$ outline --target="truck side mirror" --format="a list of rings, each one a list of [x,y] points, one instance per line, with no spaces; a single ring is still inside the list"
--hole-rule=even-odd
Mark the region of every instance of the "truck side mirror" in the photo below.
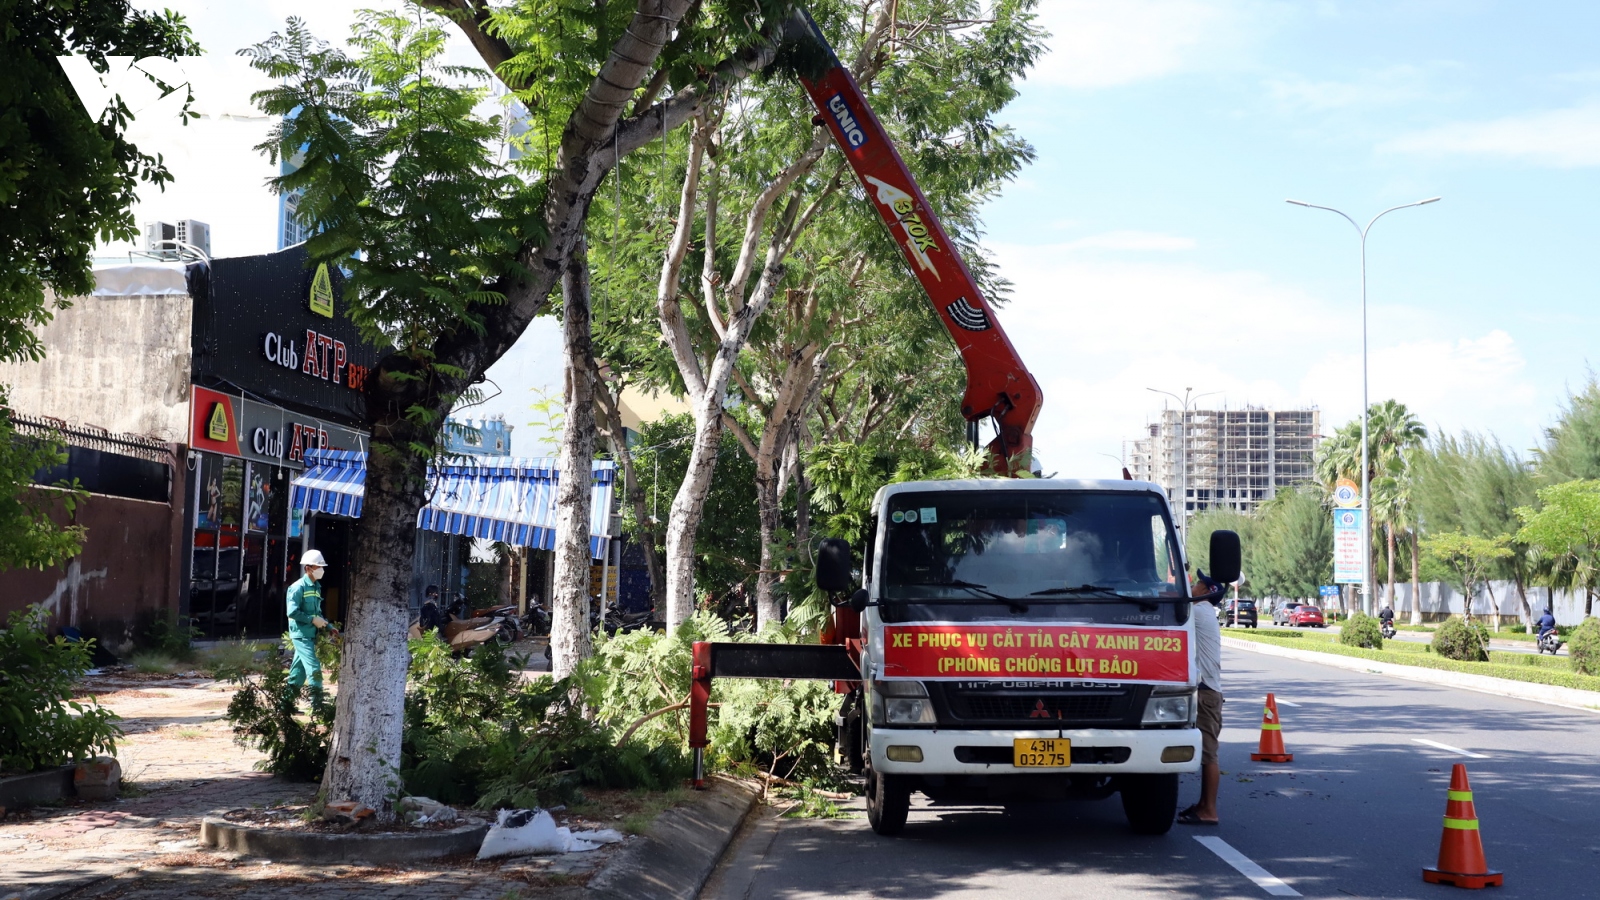
[[[867,589],[863,588],[858,588],[850,597],[847,604],[849,608],[858,613],[864,611],[870,601],[870,595]]]
[[[852,554],[848,543],[844,539],[830,538],[822,541],[819,548],[815,568],[815,580],[819,589],[830,594],[842,593],[849,590],[852,582]]]
[[[1230,530],[1216,530],[1210,535],[1209,558],[1211,568],[1210,577],[1220,584],[1229,584],[1237,581],[1241,573],[1241,546],[1238,534]]]

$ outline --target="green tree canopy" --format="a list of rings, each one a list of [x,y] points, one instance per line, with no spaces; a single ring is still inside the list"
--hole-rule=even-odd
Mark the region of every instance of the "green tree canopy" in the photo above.
[[[57,58],[68,55],[84,56],[99,74],[110,71],[112,56],[173,58],[200,53],[180,15],[134,10],[126,0],[0,0],[0,55],[5,71],[0,80],[0,362],[39,360],[46,352],[36,333],[69,298],[92,291],[91,254],[97,241],[131,240],[137,232],[131,209],[141,182],[161,186],[172,179],[159,157],[143,152],[124,137],[133,115],[119,96],[105,111],[85,111]],[[79,552],[82,529],[56,527],[49,513],[57,500],[70,512],[78,496],[67,491],[52,497],[29,496],[25,491],[37,472],[64,461],[60,445],[43,434],[18,435],[9,414],[5,386],[0,384],[0,568],[52,566]]]

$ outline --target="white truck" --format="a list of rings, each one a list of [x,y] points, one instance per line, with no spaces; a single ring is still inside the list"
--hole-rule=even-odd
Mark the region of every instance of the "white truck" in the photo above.
[[[880,835],[902,829],[914,790],[940,803],[1009,803],[1046,799],[1102,799],[1119,793],[1129,824],[1137,833],[1164,834],[1175,819],[1179,773],[1198,770],[1200,755],[1189,578],[1165,493],[1155,484],[1128,480],[986,479],[893,484],[877,492],[869,541],[859,557],[863,585],[836,613],[831,638],[852,647],[859,666],[859,688],[851,687],[838,719],[840,746],[852,766],[866,773],[869,822]],[[1238,536],[1219,531],[1211,546],[1211,565],[1222,584],[1238,578]],[[851,554],[838,545],[823,548],[817,582],[836,592],[846,587]]]

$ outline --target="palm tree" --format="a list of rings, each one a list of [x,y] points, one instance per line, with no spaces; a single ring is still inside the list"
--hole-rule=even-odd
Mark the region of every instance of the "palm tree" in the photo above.
[[[1427,429],[1404,404],[1389,398],[1369,409],[1369,457],[1373,472],[1373,523],[1383,525],[1387,552],[1387,598],[1392,607],[1394,595],[1397,530],[1405,530],[1409,525],[1412,482],[1411,471],[1411,454],[1422,446],[1428,435]],[[1413,595],[1413,607],[1417,606],[1417,598]]]
[[[1411,480],[1410,454],[1422,445],[1428,436],[1427,427],[1402,403],[1390,398],[1368,408],[1367,462],[1371,496],[1368,504],[1374,525],[1382,525],[1385,544],[1373,550],[1385,550],[1388,573],[1386,599],[1392,605],[1394,596],[1397,531],[1410,528]],[[1361,421],[1353,420],[1340,428],[1318,448],[1315,461],[1315,477],[1330,494],[1341,477],[1359,481],[1361,476]],[[1420,615],[1414,590],[1413,595],[1413,619]],[[1413,555],[1414,583],[1417,576],[1414,551]]]

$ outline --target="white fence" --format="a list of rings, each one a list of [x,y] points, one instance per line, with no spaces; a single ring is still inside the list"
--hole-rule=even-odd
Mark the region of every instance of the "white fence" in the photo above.
[[[1560,625],[1577,625],[1583,620],[1586,598],[1583,591],[1552,591],[1548,588],[1530,586],[1525,589],[1527,601],[1536,619],[1546,607],[1550,607]],[[1523,614],[1522,600],[1513,581],[1493,581],[1473,599],[1472,614],[1478,617],[1488,617],[1497,605],[1503,619],[1520,622]],[[1440,582],[1424,582],[1420,584],[1421,607],[1425,620],[1436,620],[1463,613],[1462,595],[1459,590]],[[1412,585],[1408,581],[1395,584],[1394,606],[1401,622],[1408,621],[1411,608]],[[1380,608],[1386,596],[1386,583],[1380,582],[1375,586]],[[1264,609],[1275,608],[1281,599],[1262,600]],[[1320,604],[1326,608],[1337,608],[1338,600],[1332,599]]]

